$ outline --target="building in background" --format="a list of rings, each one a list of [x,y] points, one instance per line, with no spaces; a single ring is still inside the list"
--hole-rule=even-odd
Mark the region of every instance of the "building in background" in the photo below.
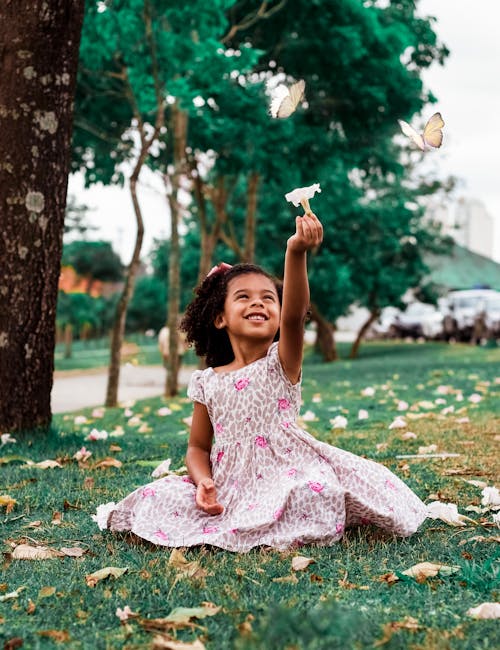
[[[428,208],[428,219],[439,221],[442,225],[445,233],[453,238],[458,245],[489,259],[495,259],[495,237],[500,237],[500,233],[496,233],[494,218],[486,209],[483,203],[477,199],[461,198],[454,204],[431,204]]]

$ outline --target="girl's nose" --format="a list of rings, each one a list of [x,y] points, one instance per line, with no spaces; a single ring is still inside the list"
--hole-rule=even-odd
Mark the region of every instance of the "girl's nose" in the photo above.
[[[263,306],[264,304],[262,298],[258,297],[255,297],[252,302],[252,306]]]

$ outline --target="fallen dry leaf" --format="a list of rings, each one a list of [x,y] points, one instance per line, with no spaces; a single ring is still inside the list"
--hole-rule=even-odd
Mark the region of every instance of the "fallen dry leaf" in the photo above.
[[[384,625],[383,628],[383,637],[378,641],[373,644],[373,647],[379,647],[388,643],[391,639],[394,633],[401,629],[406,629],[413,632],[418,630],[421,626],[419,625],[417,620],[412,617],[407,616],[403,621],[390,622]]]
[[[197,580],[201,580],[208,576],[208,572],[196,561],[189,562],[181,552],[174,548],[169,558],[168,565],[179,570],[178,578],[188,577]]]
[[[166,638],[160,635],[154,636],[152,650],[206,650],[206,646],[198,639],[193,642],[184,642],[176,640],[172,638]]]
[[[21,591],[25,590],[27,588],[24,586],[20,586],[14,591],[5,594],[1,596],[0,597],[0,602],[2,602],[18,598]]]
[[[394,573],[392,572],[388,572],[379,577],[378,580],[382,582],[386,582],[387,584],[391,585],[398,581],[399,581],[399,577]]]
[[[12,559],[23,560],[40,560],[53,559],[65,555],[61,552],[51,548],[43,546],[32,546],[28,544],[19,544],[14,549],[12,553]]]
[[[63,643],[68,642],[71,638],[67,630],[56,630],[45,630],[37,632],[37,634],[43,637],[48,637],[53,639],[58,643]]]
[[[292,570],[297,571],[303,570],[312,563],[316,561],[312,558],[298,555],[292,558]]]
[[[425,562],[417,564],[402,572],[402,574],[414,578],[418,581],[424,581],[429,577],[434,577],[438,575],[446,576],[460,572],[460,566],[451,566],[439,563]]]
[[[36,606],[34,602],[30,599],[28,599],[28,605],[26,611],[27,614],[29,615],[33,614],[36,610]]]
[[[298,580],[295,574],[293,574],[289,575],[275,578],[274,577],[272,581],[276,583],[288,583],[297,584]]]
[[[56,588],[52,586],[44,586],[39,590],[38,594],[38,598],[45,598],[50,597],[54,595],[56,591]]]
[[[123,575],[128,569],[128,567],[114,567],[110,566],[99,570],[91,574],[86,575],[85,578],[88,587],[94,587],[98,582],[107,578],[111,576],[116,579]]]
[[[62,515],[61,513],[56,511],[53,514],[51,522],[52,525],[60,525],[62,522]]]
[[[221,607],[209,602],[204,602],[201,606],[192,608],[182,607],[174,608],[165,618],[151,619],[140,619],[141,626],[148,631],[162,632],[172,629],[181,629],[187,627],[197,627],[191,619],[201,619],[215,615],[220,611]]]
[[[60,550],[65,556],[72,557],[80,557],[85,554],[86,550],[80,547],[61,547]]]
[[[105,469],[110,467],[121,468],[122,466],[122,462],[117,459],[111,457],[107,457],[93,465],[93,469]]]
[[[42,521],[40,520],[35,520],[26,525],[26,527],[31,528],[37,528],[41,526],[42,525]]]
[[[17,502],[17,501],[8,495],[6,494],[2,494],[4,495],[0,495],[0,507],[6,507],[6,514],[8,514],[13,510],[14,506]]]
[[[485,602],[474,608],[470,608],[467,612],[467,615],[477,619],[495,619],[500,618],[500,603],[489,602]]]
[[[26,464],[31,467],[36,467],[40,469],[62,468],[62,465],[58,462],[54,460],[48,459],[35,463],[29,460]]]

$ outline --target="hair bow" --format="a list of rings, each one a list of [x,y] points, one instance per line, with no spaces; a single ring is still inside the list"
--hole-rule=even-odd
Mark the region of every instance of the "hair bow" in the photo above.
[[[224,262],[222,262],[217,265],[213,266],[208,273],[206,277],[208,278],[210,276],[214,274],[223,273],[229,269],[233,266]]]

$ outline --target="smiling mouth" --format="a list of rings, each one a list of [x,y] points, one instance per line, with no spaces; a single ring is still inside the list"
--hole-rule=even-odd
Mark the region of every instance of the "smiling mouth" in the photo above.
[[[246,317],[244,317],[248,320],[256,321],[259,322],[259,321],[262,322],[267,320],[267,317],[263,314],[251,314]]]

